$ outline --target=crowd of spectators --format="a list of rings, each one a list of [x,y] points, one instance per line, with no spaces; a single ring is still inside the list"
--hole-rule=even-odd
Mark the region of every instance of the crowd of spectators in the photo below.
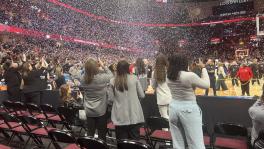
[[[264,45],[260,40],[257,47],[249,40],[251,35],[254,35],[256,31],[254,22],[249,21],[249,22],[225,24],[220,24],[208,26],[192,27],[179,27],[175,28],[159,27],[148,27],[125,25],[101,21],[70,9],[44,1],[24,1],[20,0],[16,1],[4,0],[0,8],[0,23],[49,33],[54,33],[87,40],[106,43],[134,49],[141,49],[143,57],[150,57],[164,46],[170,45],[175,47],[175,49],[179,49],[187,51],[196,57],[203,55],[216,56],[213,54],[218,53],[217,56],[221,55],[224,59],[226,58],[230,59],[234,58],[234,52],[237,48],[240,38],[243,38],[246,46],[253,50],[257,48],[261,49]],[[91,4],[85,5],[76,1],[72,2],[68,1],[64,1],[65,4],[68,4],[85,11],[89,11],[91,6],[96,7]],[[211,38],[220,38],[220,43],[216,44],[211,44]],[[104,16],[103,9],[97,9],[102,13],[96,12],[93,13]],[[218,20],[227,19],[226,17],[224,18],[218,17]],[[186,41],[182,44],[178,44],[181,40]],[[180,20],[185,20],[189,18],[184,17]],[[108,1],[105,5],[109,5]],[[180,23],[187,23],[185,22],[177,22]],[[205,20],[199,20],[202,22]]]

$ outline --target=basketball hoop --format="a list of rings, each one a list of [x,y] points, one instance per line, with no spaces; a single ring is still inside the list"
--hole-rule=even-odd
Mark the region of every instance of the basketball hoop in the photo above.
[[[235,51],[235,56],[238,58],[243,58],[248,56],[249,54],[249,49],[239,49]]]
[[[257,14],[256,19],[256,24],[257,32],[257,36],[264,36],[264,14]]]

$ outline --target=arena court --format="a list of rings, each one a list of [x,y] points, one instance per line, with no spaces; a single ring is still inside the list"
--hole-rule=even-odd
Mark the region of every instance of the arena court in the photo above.
[[[229,89],[225,91],[219,90],[221,91],[217,91],[217,95],[220,96],[241,96],[241,88],[239,83],[239,86],[232,86],[232,83],[230,79],[228,79],[225,81],[228,88]],[[260,85],[259,85],[255,82],[253,86],[251,82],[250,85],[250,92],[251,96],[261,96],[262,94],[262,86],[264,82],[264,80],[262,79],[260,79]],[[195,93],[197,94],[195,95],[203,95],[205,94],[205,90],[200,89],[196,89]],[[209,89],[209,96],[213,96],[213,90],[211,89]]]

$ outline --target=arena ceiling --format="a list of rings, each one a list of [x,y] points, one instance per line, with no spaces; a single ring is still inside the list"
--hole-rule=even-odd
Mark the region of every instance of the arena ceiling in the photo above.
[[[132,22],[158,23],[185,23],[190,22],[191,17],[195,17],[199,16],[199,19],[207,17],[205,14],[211,13],[211,7],[219,4],[219,0],[170,0],[166,3],[155,2],[157,0],[99,0],[101,1],[95,0],[63,0],[59,1],[77,9],[83,10],[95,15],[100,16],[106,17],[113,20],[118,20]],[[55,0],[48,0],[51,1],[57,1]],[[202,7],[206,6],[206,8]]]

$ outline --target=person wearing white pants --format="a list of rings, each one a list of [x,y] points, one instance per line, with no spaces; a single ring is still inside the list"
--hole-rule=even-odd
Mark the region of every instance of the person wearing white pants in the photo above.
[[[201,78],[193,72],[188,72],[188,62],[187,58],[183,55],[173,55],[169,57],[169,65],[167,73],[167,83],[172,95],[172,101],[169,107],[169,115],[170,129],[172,137],[173,144],[173,148],[178,149],[205,149],[203,138],[202,123],[202,113],[199,107],[196,102],[196,97],[193,88],[196,87],[204,89],[208,89],[210,86],[210,82],[208,74],[204,64],[199,59],[199,64],[196,64],[202,68]]]
[[[166,82],[166,73],[168,65],[167,57],[165,55],[161,54],[159,54],[156,59],[156,62],[154,70],[152,74],[151,85],[156,91],[157,98],[157,102],[159,110],[161,117],[168,119],[169,119],[168,110],[169,103],[171,102],[172,98],[169,87],[168,86]]]
[[[172,101],[169,108],[170,108],[169,113],[170,117],[169,122],[170,120],[170,130],[172,134],[176,134],[177,135],[172,135],[173,143],[173,147],[177,149],[185,149],[185,146],[187,142],[188,148],[189,149],[204,149],[203,133],[202,128],[202,116],[201,111],[199,107],[195,101],[179,101],[175,100],[173,101]]]

